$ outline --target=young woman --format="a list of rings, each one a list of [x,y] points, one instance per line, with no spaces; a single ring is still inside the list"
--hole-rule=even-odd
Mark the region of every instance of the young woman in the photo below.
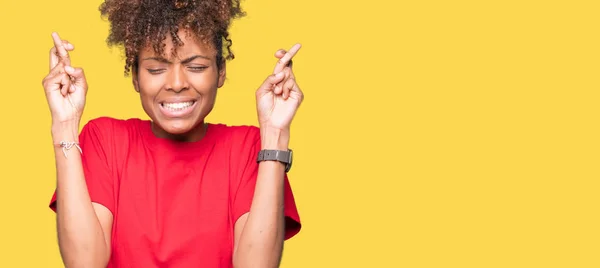
[[[205,118],[213,108],[218,90],[226,79],[226,59],[232,59],[228,30],[231,20],[244,15],[237,0],[191,0],[187,1],[127,0],[106,0],[100,7],[100,11],[111,23],[109,44],[122,46],[126,53],[125,72],[131,74],[135,91],[139,93],[142,107],[151,120],[131,119],[125,120],[103,117],[89,121],[78,134],[88,88],[83,70],[72,66],[68,52],[75,48],[72,44],[53,33],[54,45],[50,52],[50,71],[43,83],[52,118],[52,137],[55,144],[57,188],[49,206],[56,212],[58,239],[62,259],[67,267],[278,267],[281,258],[284,240],[298,234],[301,224],[286,173],[291,166],[292,154],[288,147],[290,138],[290,124],[303,98],[291,68],[291,60],[300,48],[298,43],[288,51],[280,50],[275,55],[278,60],[273,72],[256,91],[257,110],[259,127],[226,125],[206,122]]]

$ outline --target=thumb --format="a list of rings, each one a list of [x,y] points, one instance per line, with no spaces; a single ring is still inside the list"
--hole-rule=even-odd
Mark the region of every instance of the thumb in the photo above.
[[[65,68],[64,68],[67,74],[68,74],[76,80],[83,79],[84,77],[83,73],[83,69],[79,68],[74,68],[70,66],[65,66]]]
[[[279,73],[268,76],[267,78],[258,91],[261,92],[267,92],[272,90],[276,84],[277,84],[282,81],[285,76],[284,72],[279,72]]]
[[[70,66],[65,66],[65,71],[69,76],[72,81],[72,83],[69,89],[70,93],[74,92],[76,88],[76,85],[82,86],[86,83],[85,78],[85,76],[82,68],[74,68]]]

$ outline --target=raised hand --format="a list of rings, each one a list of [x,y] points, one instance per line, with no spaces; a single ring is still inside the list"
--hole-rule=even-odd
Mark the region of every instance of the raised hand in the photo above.
[[[50,72],[42,81],[48,103],[51,113],[53,123],[73,122],[79,124],[85,104],[85,99],[88,87],[84,73],[81,68],[72,68],[71,61],[68,52],[73,50],[74,46],[65,40],[61,40],[57,33],[52,33],[54,45],[50,51]]]
[[[258,117],[261,128],[265,127],[283,130],[289,130],[293,118],[296,112],[303,100],[304,96],[296,82],[296,79],[292,69],[291,63],[292,59],[301,48],[301,44],[295,44],[287,53],[283,50],[277,51],[275,55],[279,60],[275,67],[272,75],[267,78],[261,87],[256,91]]]

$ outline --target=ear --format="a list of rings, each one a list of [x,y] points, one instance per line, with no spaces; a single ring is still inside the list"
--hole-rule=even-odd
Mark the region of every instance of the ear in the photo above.
[[[225,81],[226,75],[226,64],[224,60],[222,64],[221,63],[221,68],[219,70],[218,84],[218,88],[221,88],[223,85]]]
[[[138,74],[138,70],[137,66],[136,66],[132,68],[132,73],[131,71],[132,77],[132,81],[135,91],[139,93],[140,92],[139,85]]]

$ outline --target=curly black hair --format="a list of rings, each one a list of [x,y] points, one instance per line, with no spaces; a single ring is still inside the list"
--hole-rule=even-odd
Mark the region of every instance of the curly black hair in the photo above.
[[[164,41],[169,34],[173,41],[173,54],[175,48],[184,44],[177,34],[180,29],[185,29],[188,34],[192,34],[201,41],[214,47],[217,51],[217,62],[219,69],[224,61],[233,59],[234,55],[231,50],[232,43],[228,30],[232,19],[239,18],[245,15],[240,6],[240,0],[107,0],[99,6],[102,18],[107,18],[110,23],[110,31],[106,42],[110,46],[123,46],[125,53],[125,75],[129,74],[132,68],[137,68],[137,54],[146,46],[151,45],[157,54],[163,55],[165,47]]]

